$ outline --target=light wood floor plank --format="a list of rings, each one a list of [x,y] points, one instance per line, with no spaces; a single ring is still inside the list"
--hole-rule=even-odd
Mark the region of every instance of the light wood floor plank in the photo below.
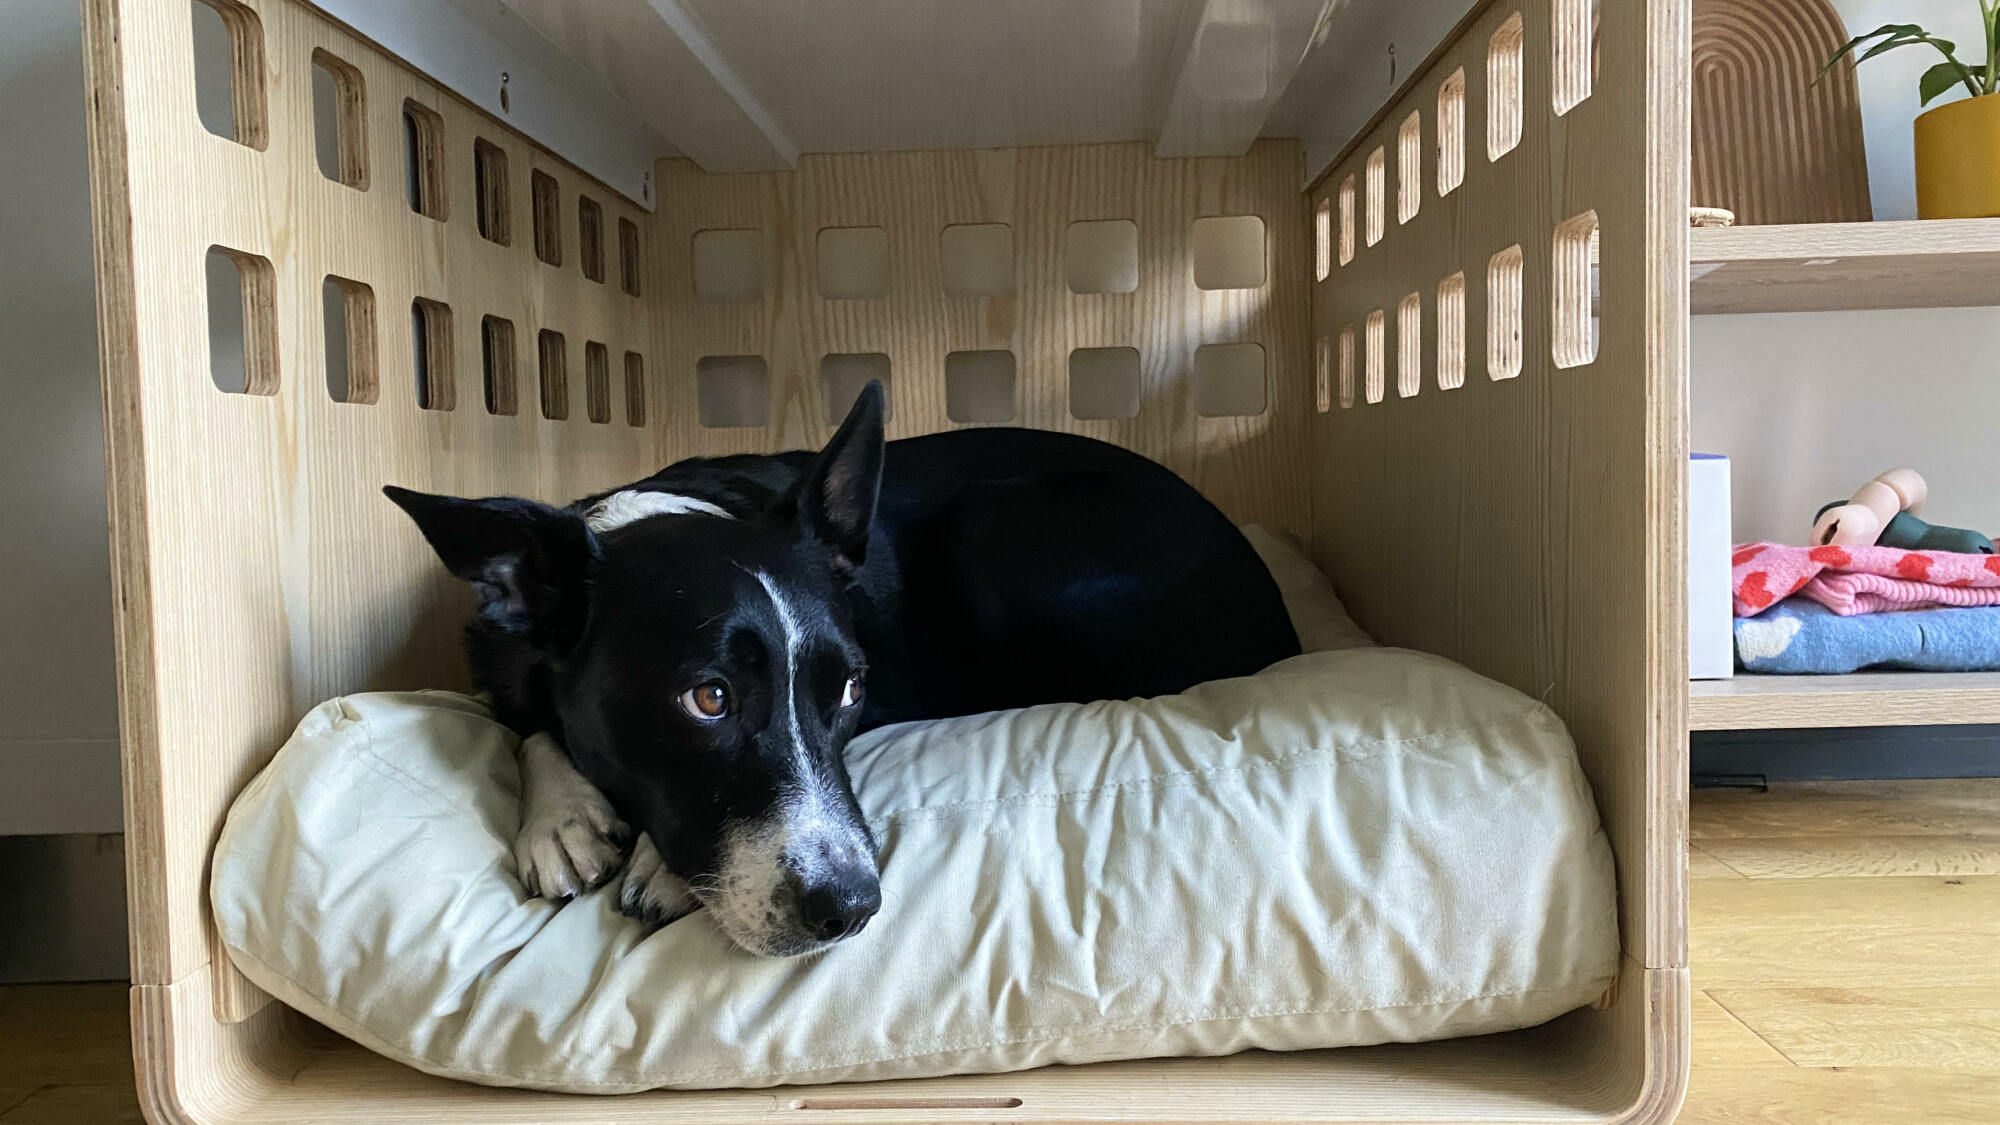
[[[7,1111],[38,1091],[36,1087],[0,1087],[0,1115],[4,1115]]]
[[[1768,792],[1704,789],[1693,793],[1690,809],[1690,837],[1704,842],[1717,837],[1819,837],[1931,835],[2000,836],[2000,779],[1927,779],[1854,782],[1806,782],[1773,784]]]
[[[110,1081],[130,1081],[132,1073],[127,988],[122,985],[0,986],[0,1086],[33,1088],[71,1084],[100,1084]]]
[[[1748,1029],[1802,1067],[1920,1068],[1994,1074],[1996,1110],[2000,1110],[2000,989],[1947,986],[1930,988],[1866,989],[1834,988],[1716,990],[1710,997]]]
[[[120,1085],[71,1085],[47,1087],[8,1110],[0,1113],[0,1125],[145,1125],[132,1084]]]
[[[1701,846],[1690,844],[1688,858],[1688,874],[1690,879],[1744,879],[1746,875],[1730,867],[1715,855]]]
[[[1845,878],[1700,880],[1690,883],[1690,971],[1696,988],[1929,987],[1946,980],[1965,988],[2000,987],[2000,876],[1971,876],[1963,878]]]
[[[1692,1066],[1696,1072],[1709,1067],[1794,1066],[1791,1061],[1707,993],[1696,990],[1691,997]]]
[[[1927,1069],[1870,1068],[1849,1070],[1799,1068],[1714,1066],[1696,1068],[1691,1076],[1689,1093],[1676,1125],[1993,1125],[2000,1117],[2000,1086],[1993,1075],[1953,1073]]]
[[[1698,848],[1734,873],[1753,878],[1928,876],[2000,875],[2000,836],[1921,835],[1915,836],[1779,837],[1704,838]]]

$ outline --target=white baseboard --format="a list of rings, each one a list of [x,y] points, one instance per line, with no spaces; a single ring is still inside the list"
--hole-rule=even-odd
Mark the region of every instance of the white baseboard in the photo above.
[[[87,833],[119,833],[123,831],[119,744],[115,739],[26,741],[0,740],[0,836]]]

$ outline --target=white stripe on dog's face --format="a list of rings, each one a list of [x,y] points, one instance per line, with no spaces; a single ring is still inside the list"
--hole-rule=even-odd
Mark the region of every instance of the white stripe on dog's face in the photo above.
[[[783,900],[792,874],[800,886],[811,887],[833,880],[841,869],[875,871],[873,848],[863,828],[847,812],[847,796],[821,766],[806,742],[800,715],[800,665],[808,642],[800,621],[779,585],[766,572],[750,572],[772,603],[785,651],[772,719],[773,731],[785,739],[794,773],[781,783],[779,798],[766,816],[733,824],[722,843],[719,872],[711,885],[696,888],[727,935],[745,948],[770,955],[796,954],[822,944],[799,934]]]
[[[601,534],[653,516],[695,514],[734,518],[732,513],[710,502],[679,494],[658,491],[624,490],[613,494],[596,503],[585,513],[585,522],[592,532]]]

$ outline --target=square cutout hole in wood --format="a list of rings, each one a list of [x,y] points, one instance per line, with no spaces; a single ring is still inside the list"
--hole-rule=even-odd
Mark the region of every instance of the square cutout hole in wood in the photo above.
[[[1436,369],[1438,386],[1442,390],[1456,389],[1464,385],[1466,344],[1465,335],[1465,275],[1461,270],[1440,282],[1437,295],[1437,322]]]
[[[1575,368],[1595,361],[1598,346],[1596,309],[1599,241],[1598,216],[1593,209],[1561,222],[1553,232],[1552,309],[1553,360],[1557,368]]]
[[[260,17],[253,9],[235,0],[191,0],[195,101],[198,120],[206,131],[261,152],[268,147],[269,135],[264,35]]]
[[[1332,407],[1333,361],[1333,338],[1321,335],[1315,342],[1315,413],[1328,413]]]
[[[1267,249],[1264,220],[1255,215],[1200,217],[1194,221],[1191,239],[1193,279],[1197,288],[1205,290],[1253,289],[1262,287],[1267,279]]]
[[[483,238],[502,246],[511,245],[511,203],[507,155],[499,146],[483,137],[475,140],[474,153],[475,189],[477,209],[477,231]]]
[[[762,234],[759,230],[736,229],[697,230],[692,238],[692,264],[693,284],[697,300],[722,304],[761,301],[765,294],[765,254]]]
[[[750,428],[768,426],[770,416],[770,376],[767,362],[762,355],[702,356],[697,363],[698,416],[700,424],[707,428]]]
[[[947,418],[956,423],[1006,423],[1014,420],[1017,413],[1016,401],[1017,363],[1014,353],[1008,350],[970,350],[950,352],[945,359],[946,404]]]
[[[1072,222],[1066,230],[1064,257],[1065,279],[1070,292],[1082,294],[1122,294],[1137,291],[1139,279],[1138,230],[1133,221],[1121,219]]]
[[[890,253],[887,232],[883,227],[844,227],[823,229],[818,232],[816,257],[818,290],[822,298],[833,300],[860,300],[885,298],[890,289]]]
[[[1331,201],[1323,196],[1316,205],[1314,223],[1315,247],[1315,280],[1324,281],[1330,276],[1332,268],[1332,246]]]
[[[261,256],[216,245],[210,247],[204,259],[210,375],[215,386],[224,392],[258,395],[275,395],[279,382],[275,274],[269,261]]]
[[[415,394],[419,407],[426,410],[449,411],[455,409],[455,384],[452,313],[448,305],[436,300],[419,297],[412,301],[411,314]]]
[[[1365,185],[1366,199],[1364,243],[1371,247],[1379,243],[1384,236],[1386,220],[1386,153],[1384,148],[1378,146],[1368,156],[1365,167]]]
[[[482,378],[485,406],[489,415],[512,416],[518,412],[518,376],[515,327],[511,321],[488,314],[481,322]]]
[[[988,223],[984,224],[957,224],[946,226],[940,234],[941,283],[948,296],[973,298],[1011,296],[1015,291],[1012,227],[1007,224]]]
[[[1421,161],[1423,150],[1420,112],[1412,111],[1405,119],[1398,133],[1398,170],[1397,192],[1399,225],[1408,223],[1419,214],[1423,192],[1423,181]]]
[[[894,417],[894,400],[890,358],[884,353],[833,353],[822,357],[819,367],[824,414],[827,424],[836,426],[843,420],[865,386],[873,380],[882,383],[885,399],[884,420]]]
[[[412,211],[438,221],[448,220],[449,195],[447,190],[443,119],[437,112],[411,99],[406,99],[401,110],[405,151],[406,197]]]
[[[1378,309],[1369,313],[1365,323],[1364,354],[1364,399],[1370,405],[1381,403],[1385,396],[1386,370],[1385,337],[1385,313]]]
[[[1489,378],[1494,381],[1511,379],[1521,375],[1523,356],[1522,331],[1522,306],[1524,255],[1521,247],[1517,244],[1498,252],[1489,261],[1488,271],[1487,349]]]
[[[1522,65],[1523,25],[1521,14],[1516,12],[1496,30],[1489,42],[1487,61],[1487,142],[1489,161],[1496,161],[1519,145],[1522,135],[1523,121]]]
[[[1422,383],[1422,308],[1420,295],[1414,292],[1404,296],[1398,304],[1397,315],[1397,391],[1400,398],[1410,398],[1420,394]]]
[[[1076,348],[1069,354],[1069,406],[1072,416],[1080,420],[1122,420],[1136,417],[1141,405],[1141,364],[1138,349],[1129,347]]]
[[[559,267],[563,264],[561,229],[561,195],[558,180],[546,173],[536,169],[531,175],[531,197],[536,258],[546,264]]]
[[[601,284],[605,282],[605,244],[602,207],[588,195],[580,195],[577,202],[579,237],[579,264],[585,279]]]
[[[316,162],[324,178],[364,191],[368,188],[368,173],[365,82],[359,70],[323,49],[316,49],[312,56]]]
[[[1339,233],[1339,264],[1344,266],[1353,260],[1355,252],[1357,209],[1356,178],[1351,174],[1342,181],[1339,191],[1340,228]]]
[[[1437,98],[1437,192],[1440,197],[1447,196],[1461,186],[1464,175],[1466,78],[1464,68],[1460,67],[1441,84]]]
[[[1264,349],[1256,343],[1205,344],[1196,349],[1193,359],[1193,386],[1196,411],[1202,417],[1247,417],[1264,414],[1267,404]]]
[[[646,393],[644,361],[640,353],[628,351],[624,353],[624,363],[627,425],[634,427],[643,427],[646,423]]]
[[[1356,404],[1357,382],[1356,353],[1356,329],[1350,324],[1342,329],[1338,342],[1338,400],[1340,408],[1344,410],[1350,409]]]
[[[376,403],[379,393],[376,310],[373,289],[362,282],[327,274],[322,283],[322,318],[324,329],[325,385],[334,402],[369,404]]]
[[[639,228],[632,220],[621,217],[618,221],[620,276],[620,290],[630,297],[641,297],[643,289],[643,270],[641,242]]]
[[[541,412],[544,419],[555,421],[567,420],[570,412],[568,391],[566,339],[562,333],[543,328],[538,335],[538,360]]]
[[[1594,86],[1596,57],[1596,36],[1598,25],[1598,0],[1553,0],[1552,23],[1552,93],[1554,114],[1562,117],[1590,97]]]

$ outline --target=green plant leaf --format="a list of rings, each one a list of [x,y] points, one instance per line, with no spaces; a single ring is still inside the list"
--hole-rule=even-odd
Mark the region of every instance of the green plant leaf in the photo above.
[[[1936,98],[1963,81],[1964,75],[1962,69],[1954,63],[1948,61],[1934,65],[1921,76],[1919,85],[1920,97],[1920,105],[1927,106]]]

